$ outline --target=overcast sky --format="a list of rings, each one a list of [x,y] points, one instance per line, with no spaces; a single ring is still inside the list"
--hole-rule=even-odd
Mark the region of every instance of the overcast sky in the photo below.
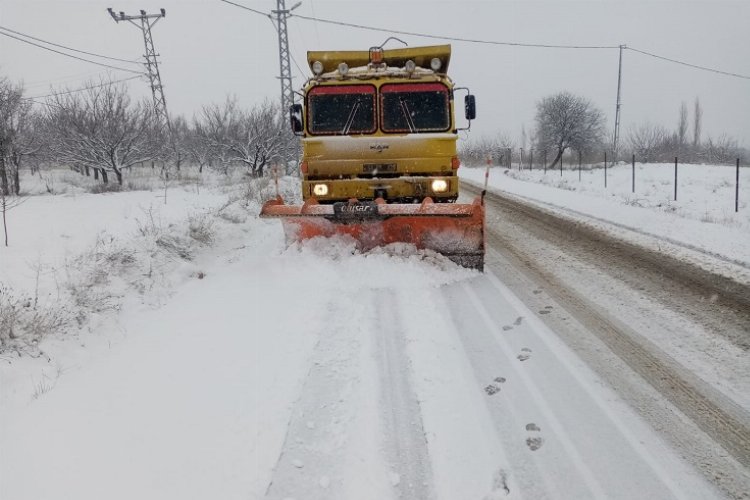
[[[303,0],[295,14],[384,28],[453,37],[542,44],[625,45],[663,56],[750,77],[750,0],[657,1],[613,0],[480,1],[358,0],[337,1]],[[204,104],[223,101],[227,94],[235,94],[244,106],[279,97],[278,43],[275,30],[268,18],[216,0],[0,0],[0,26],[73,48],[136,61],[144,53],[141,31],[126,23],[115,23],[106,11],[107,6],[133,15],[142,9],[154,13],[165,7],[167,16],[154,27],[153,34],[170,114],[190,116]],[[536,101],[564,89],[589,98],[607,114],[609,127],[613,127],[616,97],[618,49],[543,49],[454,42],[450,74],[459,85],[470,87],[478,102],[478,117],[471,127],[474,138],[503,132],[517,138],[523,126],[532,130]],[[686,101],[691,109],[695,97],[701,98],[704,136],[726,133],[750,148],[750,80],[692,69],[625,50],[623,63],[622,136],[632,125],[649,122],[675,128],[681,101]],[[53,88],[80,88],[89,79],[97,80],[109,70],[0,36],[0,74],[25,83],[28,96],[45,95]],[[343,27],[291,17],[288,22],[295,89],[301,87],[307,75],[306,50],[363,49],[382,43],[389,33]],[[235,0],[241,4],[266,12],[276,8],[276,0]],[[439,40],[406,35],[396,35],[411,46],[447,43]],[[151,96],[146,79],[128,82],[135,96]],[[114,78],[126,78],[132,74],[110,69]],[[108,61],[116,66],[140,69],[137,65]],[[399,47],[399,43],[391,42],[385,47]]]

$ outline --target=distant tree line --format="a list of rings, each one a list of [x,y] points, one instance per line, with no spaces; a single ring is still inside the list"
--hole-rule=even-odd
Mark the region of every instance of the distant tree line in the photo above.
[[[534,128],[529,136],[523,128],[519,148],[505,133],[493,138],[482,138],[471,141],[462,147],[462,159],[471,164],[482,164],[491,157],[494,164],[508,165],[496,160],[501,151],[510,148],[514,151],[514,161],[530,162],[530,155],[534,155],[534,165],[544,164],[549,168],[553,168],[566,156],[584,157],[584,161],[602,161],[603,153],[608,152],[610,161],[614,156],[611,134],[606,130],[604,113],[593,105],[590,100],[567,92],[562,92],[542,99],[537,103]],[[681,104],[676,128],[672,131],[663,126],[647,123],[630,128],[620,142],[617,155],[620,160],[629,159],[633,153],[639,162],[668,162],[677,157],[684,163],[730,164],[737,158],[747,158],[748,152],[742,149],[736,139],[724,135],[702,138],[703,111],[700,102],[696,97],[693,106],[691,129],[688,107],[685,101]]]
[[[285,116],[277,105],[266,102],[247,109],[241,108],[233,97],[220,104],[205,105],[189,120],[179,116],[167,126],[157,120],[152,103],[147,100],[135,101],[129,96],[126,85],[106,80],[89,83],[84,91],[59,90],[43,101],[35,102],[24,96],[24,87],[0,75],[0,193],[5,196],[21,193],[19,170],[26,166],[33,172],[50,167],[66,167],[108,183],[123,183],[123,173],[134,166],[144,164],[164,169],[178,169],[185,161],[197,165],[199,169],[210,168],[227,174],[240,168],[250,176],[261,176],[270,164],[295,165],[299,150],[298,142],[287,126]]]

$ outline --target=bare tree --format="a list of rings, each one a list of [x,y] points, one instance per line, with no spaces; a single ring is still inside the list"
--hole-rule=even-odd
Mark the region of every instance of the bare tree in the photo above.
[[[500,132],[497,136],[491,137],[483,137],[474,140],[462,146],[460,153],[461,159],[469,164],[478,165],[483,165],[489,158],[498,165],[510,166],[512,151],[516,147],[515,143],[508,134]]]
[[[152,106],[144,102],[133,105],[124,86],[104,80],[101,85],[93,86],[81,93],[61,93],[51,98],[48,102],[46,118],[51,137],[50,149],[59,161],[81,168],[92,168],[102,172],[103,180],[107,182],[106,172],[113,172],[121,186],[123,170],[136,164],[154,159],[164,150],[165,140],[155,120]]]
[[[7,214],[11,209],[15,208],[25,202],[28,198],[16,196],[11,197],[0,190],[0,213],[2,213],[2,217],[4,233],[4,243],[7,248],[9,246],[7,222]]]
[[[216,161],[217,155],[215,146],[208,135],[204,122],[194,116],[192,126],[187,132],[183,139],[182,147],[190,159],[198,166],[201,173],[206,166],[211,166]]]
[[[272,163],[285,163],[294,156],[296,150],[295,139],[288,130],[286,122],[277,106],[268,101],[247,111],[239,108],[235,99],[229,97],[223,105],[211,105],[203,107],[200,117],[196,121],[196,129],[204,141],[223,165],[225,173],[231,165],[243,165],[252,176],[262,176],[266,167]]]
[[[630,129],[627,136],[627,145],[640,161],[647,162],[662,160],[665,146],[671,134],[663,126],[646,123]]]
[[[709,163],[726,164],[731,164],[737,158],[741,156],[742,151],[738,144],[737,140],[723,134],[715,139],[708,137],[705,143],[703,153]]]
[[[23,87],[12,83],[4,77],[0,77],[0,192],[6,196],[12,194],[18,195],[20,191],[20,181],[18,169],[21,163],[21,158],[32,151],[28,149],[32,146],[28,142],[31,136],[29,132],[31,121],[31,101],[23,99]]]
[[[556,155],[550,167],[554,167],[568,148],[579,151],[588,151],[597,147],[601,146],[605,131],[605,119],[603,113],[592,104],[590,100],[567,92],[562,92],[543,99],[537,103],[536,123],[537,149],[553,151]]]
[[[703,113],[699,98],[697,96],[694,102],[694,109],[693,132],[693,144],[694,148],[699,148],[701,140],[702,118]]]
[[[680,106],[678,123],[677,130],[677,138],[679,147],[682,148],[686,143],[688,128],[688,111],[686,103],[683,101]]]

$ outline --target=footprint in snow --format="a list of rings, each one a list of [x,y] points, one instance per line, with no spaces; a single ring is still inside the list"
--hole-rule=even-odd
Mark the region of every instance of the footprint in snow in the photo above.
[[[546,307],[542,310],[538,311],[539,313],[539,314],[543,315],[550,314],[553,308],[553,306],[544,306]]]
[[[526,431],[530,433],[526,439],[526,443],[530,450],[535,451],[539,449],[544,444],[544,440],[539,434],[541,431],[540,427],[534,423],[530,423],[526,425]]]
[[[533,289],[533,294],[537,295],[543,292],[542,291],[541,289],[535,289],[534,291]]]
[[[524,318],[520,316],[514,321],[513,325],[505,325],[501,328],[505,331],[513,330],[514,326],[519,326],[521,325]]]
[[[508,481],[508,473],[502,468],[497,470],[493,476],[491,491],[485,496],[483,500],[497,500],[501,498],[501,496],[506,496],[510,494],[510,490],[507,483]]]
[[[500,392],[500,387],[494,384],[488,384],[484,389],[484,390],[487,394],[491,396],[499,392]]]
[[[525,361],[529,359],[530,359],[532,350],[528,348],[522,348],[520,354],[516,357],[521,361]]]
[[[500,392],[501,388],[498,384],[502,384],[505,383],[506,379],[498,376],[494,378],[492,383],[485,387],[484,390],[490,396]]]

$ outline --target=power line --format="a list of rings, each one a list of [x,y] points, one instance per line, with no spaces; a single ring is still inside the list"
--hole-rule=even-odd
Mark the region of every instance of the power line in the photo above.
[[[397,30],[369,26],[302,15],[298,14],[291,14],[291,16],[306,20],[342,26],[381,32],[391,33],[443,40],[492,45],[538,48],[577,49],[619,49],[620,45],[575,45],[553,44],[543,44],[499,41],[455,37]],[[626,49],[659,59],[693,68],[696,69],[744,79],[750,79],[750,76],[720,70],[687,62],[669,58],[628,46]]]
[[[620,49],[620,45],[582,45],[548,44],[513,42],[488,40],[446,36],[377,27],[359,24],[289,13],[290,17],[296,17],[304,20],[373,31],[405,35],[451,41],[492,45],[535,48],[578,49]],[[750,76],[720,70],[670,58],[628,46],[626,49],[648,56],[681,65],[691,68],[743,79],[750,79]],[[228,0],[219,0],[268,17],[268,14],[235,3]]]
[[[443,40],[494,45],[523,47],[542,48],[579,49],[619,49],[619,45],[604,46],[590,45],[571,45],[549,44],[540,44],[498,41],[475,39],[437,35],[375,27],[320,18],[301,15],[299,14],[289,14],[292,16],[311,21],[375,31]]]
[[[62,55],[75,59],[97,65],[120,71],[123,71],[138,74],[143,74],[142,72],[118,67],[94,61],[69,54],[29,41],[7,33],[0,31],[0,35],[6,36],[37,47]]]
[[[219,0],[222,2],[233,5],[238,7],[255,13],[261,15],[270,19],[272,19],[271,15],[255,9],[227,0]]]
[[[697,69],[733,77],[750,80],[750,76],[729,72],[693,64],[682,61],[669,58],[641,50],[629,46],[625,49],[655,58]]]
[[[115,61],[123,62],[133,64],[140,64],[138,61],[128,60],[111,57],[90,52],[80,50],[76,49],[52,42],[47,41],[30,35],[26,34],[1,26],[0,25],[0,30],[2,30],[34,40],[54,46],[66,49],[75,52],[81,53],[92,56],[98,57]]]
[[[43,98],[52,97],[60,95],[65,95],[88,90],[101,87],[112,84],[120,83],[136,79],[141,77],[143,75],[139,75],[135,76],[117,80],[104,82],[100,84],[96,85],[92,85],[81,88],[43,95],[34,96],[28,97],[22,98],[26,100],[31,100]]]
[[[50,79],[31,81],[23,81],[24,88],[27,90],[34,87],[48,87],[56,85],[63,85],[65,81],[78,80],[99,76],[100,77],[110,72],[97,69],[92,71],[80,72]]]

